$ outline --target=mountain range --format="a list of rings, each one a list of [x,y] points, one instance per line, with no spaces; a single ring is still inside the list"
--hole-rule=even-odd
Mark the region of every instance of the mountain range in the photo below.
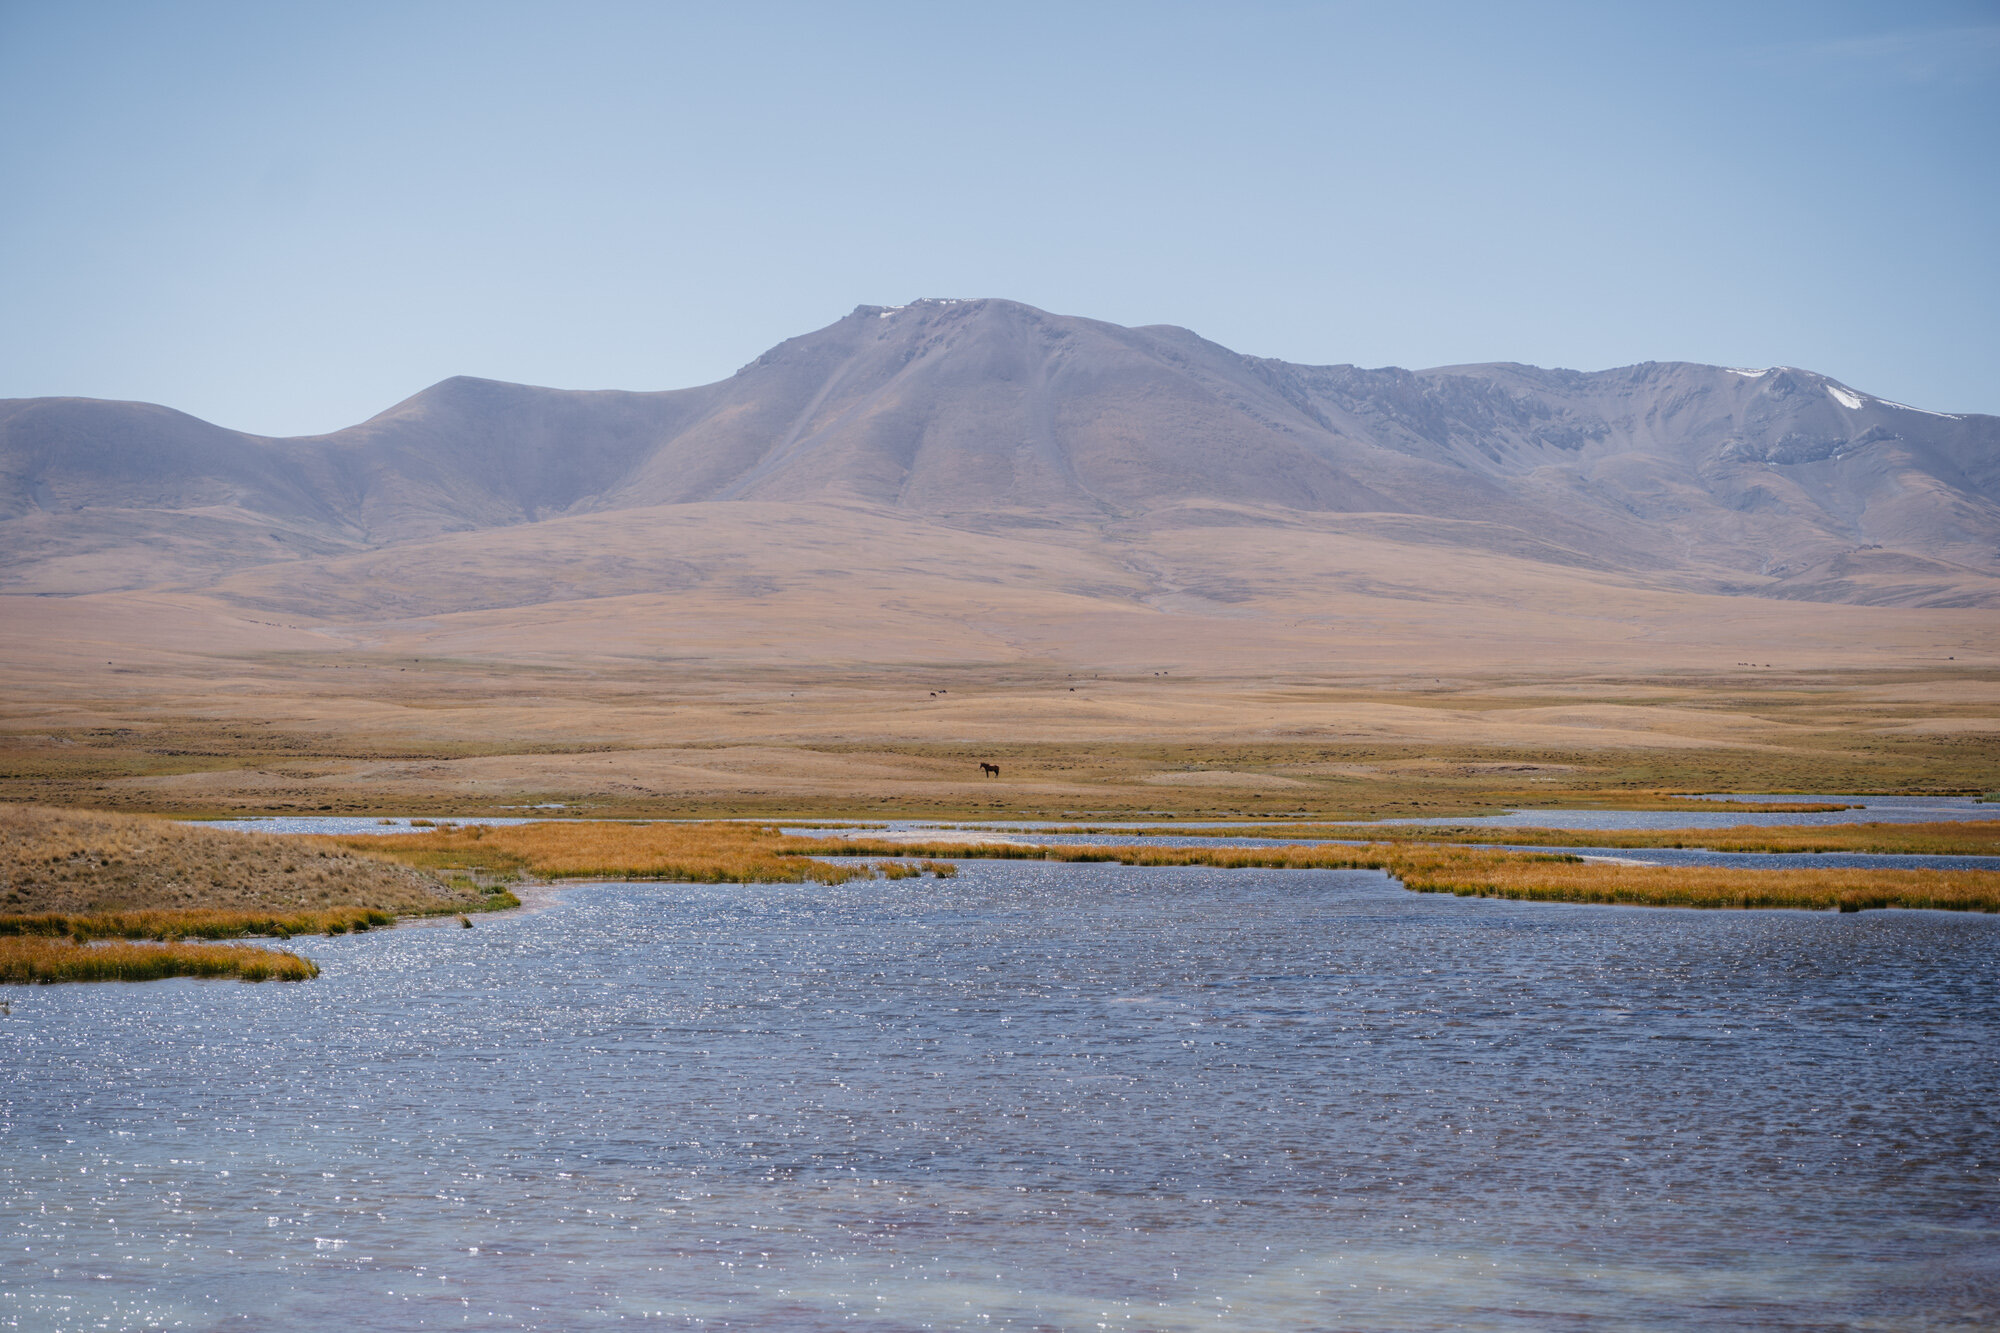
[[[397,552],[480,551],[477,539],[560,544],[568,531],[579,596],[644,592],[700,579],[699,561],[623,559],[603,535],[733,514],[766,516],[726,539],[754,543],[774,507],[865,516],[880,534],[909,521],[933,545],[941,532],[1117,544],[1143,533],[1306,524],[1466,558],[1485,554],[1652,588],[1731,596],[1940,608],[2000,606],[2000,417],[1941,413],[1893,403],[1808,370],[1649,363],[1590,373],[1494,363],[1419,370],[1301,365],[1239,354],[1175,326],[1128,328],[998,300],[934,300],[859,308],[829,326],[779,344],[722,382],[668,391],[571,391],[460,377],[441,382],[357,425],[322,436],[277,439],[239,433],[158,405],[71,398],[0,400],[0,592],[69,595],[158,587],[209,588],[264,605],[347,560],[380,574]],[[1155,581],[1224,605],[1251,571],[1197,561]],[[554,572],[543,590],[552,600],[571,595]],[[477,558],[461,554],[467,588],[478,582]]]

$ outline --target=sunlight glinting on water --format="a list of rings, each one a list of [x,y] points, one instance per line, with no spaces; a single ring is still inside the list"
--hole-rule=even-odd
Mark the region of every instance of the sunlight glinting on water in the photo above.
[[[959,878],[814,886],[576,886],[549,908],[455,926],[292,941],[326,969],[314,983],[9,988],[0,1167],[0,1327],[246,1326],[567,1328],[617,1318],[705,1328],[1541,1329],[1569,1321],[1619,1329],[1977,1326],[2000,1317],[1995,1168],[2000,1159],[2000,920],[1960,914],[1635,911],[1410,894],[1378,874],[965,862]]]

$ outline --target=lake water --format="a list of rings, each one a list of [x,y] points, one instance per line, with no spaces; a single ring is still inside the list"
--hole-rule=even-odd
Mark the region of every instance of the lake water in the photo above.
[[[2000,819],[2000,804],[1984,803],[1967,796],[1720,796],[1707,799],[1753,802],[1816,802],[1849,804],[1853,809],[1821,812],[1691,811],[1642,811],[1521,809],[1498,815],[1447,819],[1433,818],[1380,821],[1386,823],[1422,823],[1504,827],[1545,827],[1575,829],[1719,828],[1746,825],[1816,825],[1876,822],[1933,822]]]
[[[1359,823],[1551,828],[1592,830],[1843,824],[1873,822],[1934,822],[2000,819],[2000,803],[1982,803],[1970,797],[1922,796],[1730,796],[1703,799],[1778,803],[1789,802],[1842,803],[1855,808],[1835,812],[1649,811],[1526,809],[1475,817],[1350,821]],[[206,822],[209,827],[268,833],[384,834],[416,832],[408,817],[389,818],[311,815],[258,817]],[[1073,823],[1009,820],[979,821],[819,821],[817,832],[846,823],[908,831],[935,828],[978,828],[1008,831],[1166,827],[1177,826],[1192,831],[1221,826],[1211,821],[1157,819],[1146,821]],[[476,816],[443,820],[449,824],[515,825],[535,822],[535,818]],[[1099,842],[1112,835],[1091,835]]]
[[[568,888],[545,910],[294,944],[326,970],[311,984],[1,987],[0,1326],[27,1328],[575,1328],[645,1321],[672,1328],[1404,1330],[1994,1328],[2000,1307],[2000,918],[1923,912],[1781,913],[1598,908],[1413,895],[1373,872],[1230,871],[970,861],[957,879],[794,886],[603,885]]]

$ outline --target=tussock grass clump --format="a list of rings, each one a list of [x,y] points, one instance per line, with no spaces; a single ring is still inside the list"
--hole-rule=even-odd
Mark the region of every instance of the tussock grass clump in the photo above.
[[[897,880],[928,875],[940,878],[950,878],[957,874],[957,866],[953,863],[934,860],[923,860],[912,863],[904,861],[879,861],[875,868],[886,879]]]
[[[101,981],[151,981],[175,977],[230,978],[248,982],[309,980],[320,973],[311,961],[289,952],[245,945],[119,943],[93,945],[26,936],[0,939],[0,984],[46,984]]]
[[[1596,830],[1448,825],[1386,827],[1378,825],[1307,824],[1245,826],[1203,831],[1231,837],[1283,840],[1316,839],[1375,842],[1474,843],[1615,848],[1690,848],[1729,852],[1782,853],[1843,852],[1887,854],[2000,855],[2000,819],[1920,823],[1869,823],[1811,826],[1740,826],[1720,829]],[[1147,834],[1178,836],[1190,833],[1187,829],[1151,828]]]

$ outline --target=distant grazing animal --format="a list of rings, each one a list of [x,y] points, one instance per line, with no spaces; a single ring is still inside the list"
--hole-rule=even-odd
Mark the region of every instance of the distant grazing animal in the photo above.
[[[981,766],[983,775],[989,775],[996,778],[1000,777],[1000,767],[996,764],[982,761]]]

